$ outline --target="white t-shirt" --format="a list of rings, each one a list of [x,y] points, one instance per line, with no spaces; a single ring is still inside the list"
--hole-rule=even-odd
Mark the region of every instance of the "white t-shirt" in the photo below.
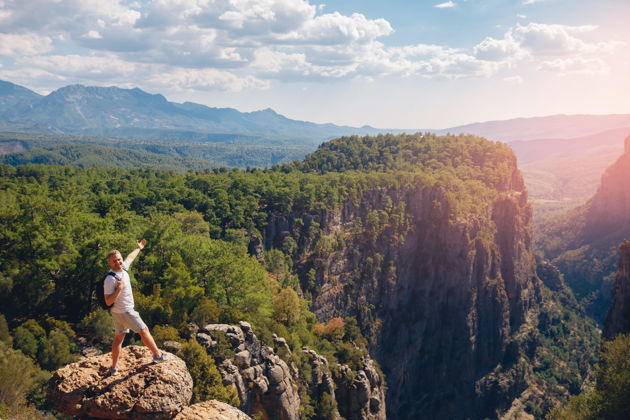
[[[114,272],[118,278],[125,282],[123,289],[110,309],[111,312],[119,313],[123,313],[131,311],[134,309],[134,301],[131,287],[130,278],[127,271],[129,267],[126,261],[123,264],[124,270],[120,272]],[[109,295],[114,293],[116,285],[118,281],[113,276],[109,275],[105,278],[104,285],[104,294]]]

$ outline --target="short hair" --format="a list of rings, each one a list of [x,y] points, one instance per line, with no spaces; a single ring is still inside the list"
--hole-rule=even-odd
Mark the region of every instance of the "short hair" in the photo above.
[[[108,262],[111,257],[117,255],[115,254],[119,254],[123,255],[119,252],[121,251],[115,250],[113,250],[109,252],[107,256],[107,260]]]

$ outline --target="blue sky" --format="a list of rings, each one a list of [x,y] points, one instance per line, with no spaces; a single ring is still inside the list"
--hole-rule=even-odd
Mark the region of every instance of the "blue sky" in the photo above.
[[[443,128],[472,122],[555,114],[630,113],[630,28],[626,21],[630,13],[630,2],[626,0],[388,0],[340,0],[321,2],[293,0],[0,0],[0,78],[46,93],[68,84],[137,87],[178,102],[188,101],[249,111],[270,107],[287,117],[318,122],[397,128]]]

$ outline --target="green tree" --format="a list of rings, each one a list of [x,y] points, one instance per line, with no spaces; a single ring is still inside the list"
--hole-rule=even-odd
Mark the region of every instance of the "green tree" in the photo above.
[[[337,410],[337,405],[335,401],[330,394],[324,392],[316,403],[315,406],[315,414],[314,419],[319,420],[334,420],[338,417],[336,416]]]
[[[191,315],[191,320],[195,323],[200,326],[204,326],[210,323],[215,323],[219,321],[220,311],[215,301],[207,298],[203,297],[194,309]]]
[[[191,403],[195,403],[212,399],[216,399],[238,407],[240,404],[236,391],[233,387],[224,387],[221,376],[215,364],[214,360],[196,340],[191,339],[183,345],[178,354],[185,361],[193,381],[193,395]]]
[[[40,366],[51,371],[55,370],[73,361],[74,357],[71,352],[71,342],[64,332],[55,328],[49,333],[47,338],[43,340],[40,346],[37,359]]]
[[[12,342],[12,338],[9,332],[8,324],[4,315],[0,314],[0,341],[3,342],[9,346],[11,346]]]
[[[39,343],[31,331],[27,328],[23,326],[18,326],[13,332],[13,347],[18,350],[19,350],[24,354],[34,359],[36,358],[39,345]]]
[[[300,299],[295,291],[290,287],[286,287],[279,292],[274,298],[274,316],[275,320],[284,324],[287,326],[291,326],[295,325],[300,321],[301,309]]]
[[[39,373],[39,369],[30,358],[25,356],[19,351],[14,350],[8,347],[4,342],[0,342],[0,379],[0,402],[8,406],[20,405],[25,403],[25,397],[33,388]]]
[[[106,311],[102,309],[97,309],[84,317],[80,324],[81,328],[86,329],[90,334],[99,343],[103,346],[110,346],[114,338],[114,325],[110,314]]]

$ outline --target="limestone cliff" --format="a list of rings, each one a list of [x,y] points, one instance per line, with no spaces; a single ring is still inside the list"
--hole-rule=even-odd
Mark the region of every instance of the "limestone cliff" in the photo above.
[[[612,298],[612,303],[607,316],[603,333],[603,338],[607,340],[611,340],[618,334],[625,334],[630,333],[630,241],[624,241],[619,248],[619,259],[617,276],[613,287]]]
[[[630,177],[630,135],[625,140],[625,150],[623,155],[611,166],[605,172],[602,176],[601,183],[596,193],[589,203],[585,231],[586,239],[592,242],[598,242],[619,239],[630,234],[630,185],[628,181]]]
[[[239,326],[220,324],[210,324],[193,333],[196,338],[217,361],[225,385],[234,386],[237,390],[243,411],[253,416],[281,420],[298,420],[300,416],[300,403],[299,386],[303,385],[312,399],[318,399],[325,393],[337,402],[336,417],[342,416],[348,420],[385,420],[385,400],[383,380],[369,357],[363,360],[364,369],[354,373],[348,366],[342,365],[339,374],[334,374],[326,358],[305,347],[302,351],[309,361],[311,371],[298,370],[293,361],[292,353],[283,337],[274,336],[273,347],[266,345],[258,339],[247,322],[240,322]],[[223,340],[227,340],[229,350],[220,344]]]
[[[297,246],[313,250],[305,253],[308,257],[295,262],[304,289],[313,294],[314,309],[320,319],[326,320],[334,316],[356,316],[371,342],[371,351],[385,371],[389,390],[387,396],[388,414],[393,418],[479,418],[496,416],[496,412],[509,407],[512,401],[526,386],[522,371],[515,365],[518,352],[515,336],[525,321],[531,307],[537,305],[539,282],[535,277],[535,265],[531,249],[531,212],[522,180],[514,163],[509,174],[498,186],[491,199],[479,197],[474,211],[458,210],[459,201],[451,199],[450,192],[440,184],[369,190],[335,211],[286,215],[271,214],[264,236],[265,247],[280,247],[286,236],[293,235],[300,238]],[[294,234],[297,229],[307,230],[315,224],[325,231],[328,238],[342,239],[346,246],[322,251],[320,245],[309,243],[308,235]],[[503,379],[503,388],[500,392],[483,381],[490,375]],[[405,209],[396,213],[391,203]],[[377,234],[369,237],[364,233],[375,230]],[[357,224],[371,229],[357,230]]]

